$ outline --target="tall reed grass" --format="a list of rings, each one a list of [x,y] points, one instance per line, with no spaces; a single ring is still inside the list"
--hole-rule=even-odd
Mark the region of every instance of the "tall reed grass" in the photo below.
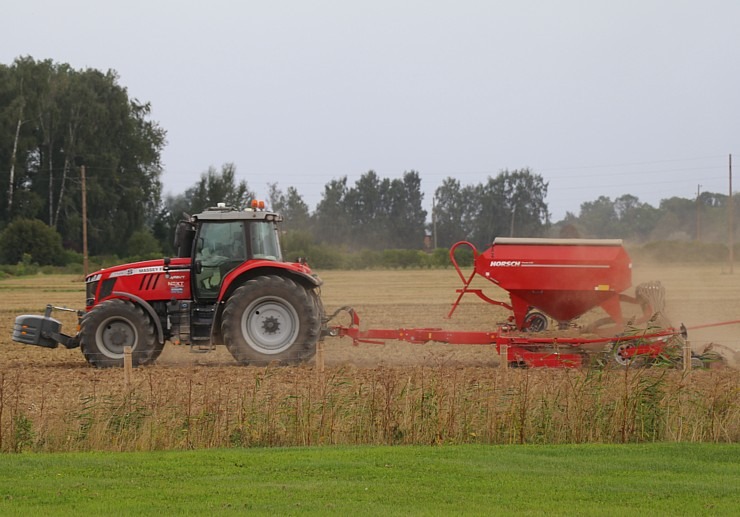
[[[165,368],[153,367],[134,369],[132,386],[124,388],[120,370],[97,371],[85,381],[39,387],[38,378],[32,381],[21,371],[0,371],[0,452],[109,450],[124,451],[225,447],[302,446],[332,444],[519,444],[618,443],[657,441],[736,442],[740,439],[740,375],[735,370],[695,371],[688,374],[663,368],[620,370],[501,370],[486,368],[439,368],[427,367],[359,369],[352,367],[329,369],[321,375],[311,368],[278,368],[200,367]]]

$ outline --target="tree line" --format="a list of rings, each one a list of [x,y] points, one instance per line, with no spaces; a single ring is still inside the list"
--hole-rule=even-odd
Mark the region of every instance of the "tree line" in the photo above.
[[[0,261],[15,263],[26,253],[36,254],[41,261],[59,260],[60,250],[82,251],[82,166],[86,173],[89,254],[125,256],[172,253],[172,232],[178,220],[220,202],[239,208],[247,207],[254,194],[233,163],[208,167],[194,184],[183,193],[163,195],[161,153],[166,143],[166,130],[151,118],[151,104],[130,98],[115,71],[77,70],[65,64],[22,56],[9,65],[0,65],[0,254]],[[397,249],[445,248],[462,239],[483,248],[497,236],[626,238],[638,242],[666,239],[691,239],[722,240],[726,234],[728,196],[704,191],[698,199],[669,198],[654,207],[629,194],[613,200],[604,196],[582,204],[577,215],[569,212],[562,221],[552,223],[546,199],[549,185],[537,172],[524,168],[501,171],[478,183],[465,185],[453,177],[445,178],[435,190],[431,211],[425,208],[421,173],[413,170],[403,172],[399,178],[385,178],[370,169],[351,185],[346,175],[325,184],[319,204],[312,210],[295,187],[268,184],[268,207],[285,215],[284,230],[293,242],[314,242],[349,251]],[[697,215],[701,216],[703,224],[697,226]]]
[[[79,167],[83,164],[87,170],[87,207],[89,215],[90,253],[124,252],[121,236],[128,238],[150,224],[160,202],[161,182],[160,154],[165,144],[165,131],[150,119],[151,105],[130,98],[113,70],[105,73],[92,69],[76,70],[67,65],[25,57],[16,59],[11,66],[0,65],[0,167],[4,188],[0,189],[0,215],[5,223],[17,218],[41,220],[58,233],[66,246],[79,248],[81,240],[81,185]]]

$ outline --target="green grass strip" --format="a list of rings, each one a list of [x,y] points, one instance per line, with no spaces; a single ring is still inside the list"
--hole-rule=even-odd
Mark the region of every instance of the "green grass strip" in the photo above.
[[[672,444],[539,446],[337,447],[208,450],[179,452],[25,454],[0,456],[0,515],[113,515],[236,514],[440,515],[737,515],[740,508],[740,446],[731,444]]]

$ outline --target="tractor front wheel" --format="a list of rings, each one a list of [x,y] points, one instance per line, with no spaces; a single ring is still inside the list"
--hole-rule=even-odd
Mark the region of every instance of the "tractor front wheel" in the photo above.
[[[251,279],[234,291],[226,303],[223,315],[221,328],[225,344],[235,359],[241,364],[264,365],[274,361],[283,364],[297,364],[313,357],[320,334],[321,320],[320,310],[312,291],[285,277],[270,275]]]
[[[87,361],[94,366],[102,368],[123,366],[125,346],[132,346],[132,364],[136,366],[150,364],[161,354],[163,344],[157,342],[153,323],[141,307],[130,302],[120,299],[111,299],[97,305],[81,318],[80,341],[81,349]]]

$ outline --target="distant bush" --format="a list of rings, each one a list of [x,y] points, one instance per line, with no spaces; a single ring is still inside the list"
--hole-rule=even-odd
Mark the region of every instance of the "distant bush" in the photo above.
[[[128,256],[135,257],[162,257],[162,250],[159,241],[153,236],[151,232],[144,230],[140,230],[134,232],[128,240],[126,250]]]
[[[72,263],[72,264],[67,265],[65,268],[65,272],[71,274],[82,275],[83,273],[83,264]]]
[[[472,266],[474,261],[472,249],[466,246],[462,246],[456,249],[455,255],[457,263],[462,267],[468,267]],[[447,260],[449,261],[449,257]]]
[[[77,252],[73,250],[65,249],[63,254],[64,256],[64,262],[66,265],[77,264],[83,265],[83,254]]]
[[[110,267],[124,263],[126,263],[126,261],[115,255],[98,255],[89,258],[89,271],[95,271],[99,269],[104,268]]]
[[[324,269],[341,269],[347,267],[352,268],[347,263],[346,255],[339,250],[330,247],[325,245],[311,246],[302,257],[307,258],[310,266],[315,268]],[[287,260],[295,260],[295,257],[288,256]]]
[[[292,261],[299,257],[308,257],[310,249],[316,246],[316,245],[310,233],[295,231],[289,231],[281,236],[281,242],[284,258],[286,260]]]
[[[15,274],[19,276],[23,276],[34,275],[38,273],[40,267],[37,263],[33,262],[30,254],[24,253],[22,258],[20,262],[15,265]]]
[[[423,267],[423,259],[425,255],[422,251],[416,250],[396,249],[394,250],[385,250],[382,254],[382,259],[381,266],[387,268],[400,268],[404,269],[409,268],[416,268]]]
[[[433,267],[448,267],[452,265],[451,261],[449,257],[449,250],[445,248],[437,248],[432,251],[431,257],[431,263]]]
[[[346,261],[349,265],[349,269],[369,269],[378,268],[382,260],[382,254],[383,252],[371,250],[363,250],[359,252],[352,254],[350,258]]]
[[[33,219],[17,219],[9,224],[0,234],[0,262],[7,264],[16,264],[21,263],[29,265],[33,264],[42,265],[64,265],[65,255],[60,235],[55,230],[39,220]],[[28,258],[23,257],[28,254]]]
[[[451,266],[448,250],[441,248],[429,253],[414,249],[391,249],[382,251],[364,250],[352,253],[329,247],[323,246],[311,247],[306,255],[311,266],[318,269],[347,269],[351,270],[366,269],[409,269],[447,267]],[[464,265],[472,263],[472,253],[462,253],[461,257]]]

